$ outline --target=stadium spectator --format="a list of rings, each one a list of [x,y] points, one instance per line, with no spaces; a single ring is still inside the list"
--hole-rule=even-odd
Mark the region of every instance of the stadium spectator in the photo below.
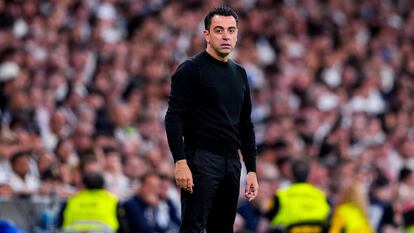
[[[414,208],[413,198],[414,194],[412,188],[414,184],[414,174],[412,170],[404,166],[400,171],[399,176],[398,196],[399,198],[397,203],[397,210],[401,213],[402,219],[402,224],[405,230],[411,231],[414,221],[414,214],[413,216]]]
[[[329,233],[333,233],[342,232],[351,233],[356,232],[371,233],[375,232],[370,224],[368,214],[368,198],[363,188],[361,183],[356,182],[354,183],[349,183],[344,185],[341,190],[338,198],[338,202],[335,207],[333,213],[329,230]]]
[[[112,193],[116,196],[121,200],[125,199],[129,193],[129,182],[128,178],[124,175],[122,170],[121,155],[116,149],[117,148],[108,147],[104,148],[105,162],[103,174],[105,179],[106,189]]]
[[[323,228],[327,225],[328,217],[330,209],[326,195],[316,187],[307,182],[310,171],[310,163],[304,159],[291,161],[291,171],[293,179],[293,183],[286,188],[279,190],[274,197],[272,201],[269,209],[266,214],[270,221],[272,226],[275,230],[279,229],[284,230],[295,225],[301,224],[305,225],[318,224],[321,233]]]
[[[84,189],[78,193],[68,198],[67,202],[63,206],[60,212],[57,226],[65,228],[76,227],[72,229],[85,231],[96,229],[94,223],[97,222],[106,226],[115,231],[120,232],[124,228],[120,227],[121,222],[118,213],[118,199],[113,195],[104,189],[104,178],[99,172],[90,172],[83,175],[83,181]],[[81,225],[78,227],[84,227],[86,228],[77,229],[76,225],[86,221],[86,225]]]
[[[161,181],[160,194],[160,202],[158,208],[157,221],[161,228],[168,229],[166,232],[173,233],[179,231],[179,226],[181,222],[181,208],[179,200],[179,193],[174,184],[173,177],[166,174],[160,174]]]
[[[123,206],[128,224],[128,228],[130,232],[136,233],[140,232],[145,233],[160,232],[168,232],[177,228],[169,229],[169,227],[174,227],[167,224],[161,224],[158,221],[160,198],[161,179],[158,174],[152,173],[147,173],[142,177],[140,186],[136,194],[124,203]]]
[[[39,190],[41,184],[39,179],[33,175],[33,174],[30,170],[30,152],[26,151],[18,152],[12,156],[11,161],[12,172],[10,173],[9,183],[12,189],[15,194],[20,194],[25,195],[36,194]]]
[[[377,175],[372,183],[370,188],[369,199],[369,219],[373,229],[375,229],[375,232],[389,232],[393,231],[397,232],[399,228],[396,228],[395,213],[394,209],[392,205],[392,195],[395,187],[392,186],[389,179],[385,175],[378,171]]]

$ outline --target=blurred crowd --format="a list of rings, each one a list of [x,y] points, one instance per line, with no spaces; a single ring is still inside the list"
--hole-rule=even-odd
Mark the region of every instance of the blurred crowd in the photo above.
[[[174,166],[167,142],[163,123],[170,89],[170,76],[181,62],[206,48],[202,36],[204,16],[211,8],[225,4],[235,8],[240,16],[238,45],[231,57],[246,68],[252,93],[253,109],[252,113],[258,148],[258,175],[261,188],[258,199],[250,204],[241,198],[235,229],[264,233],[268,225],[263,215],[276,190],[289,185],[291,178],[288,167],[291,159],[304,156],[312,162],[310,182],[324,191],[334,206],[342,187],[356,180],[361,183],[369,206],[375,207],[374,199],[381,204],[381,213],[390,212],[387,223],[392,228],[414,222],[414,217],[405,214],[414,209],[414,51],[414,3],[409,0],[231,0],[224,1],[171,0],[1,0],[0,8],[0,197],[55,194],[65,199],[81,189],[81,173],[99,170],[104,175],[106,188],[123,201],[133,196],[151,192],[172,200],[179,212],[179,193],[174,184]],[[141,177],[155,171],[165,184],[141,188]],[[366,208],[374,229],[380,227],[380,221],[375,208]],[[153,198],[150,205],[157,206],[162,198]]]

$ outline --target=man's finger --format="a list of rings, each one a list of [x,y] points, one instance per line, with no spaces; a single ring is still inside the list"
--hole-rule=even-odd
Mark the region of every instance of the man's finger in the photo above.
[[[258,187],[254,187],[256,186],[253,184],[249,184],[247,185],[246,186],[245,191],[245,195],[248,200],[251,201],[256,198],[256,197],[258,193]]]
[[[252,192],[251,200],[255,199],[257,197],[258,193],[258,189],[256,187]]]
[[[187,187],[186,186],[186,184],[185,179],[181,178],[178,179],[178,185],[177,183],[178,187],[183,188]]]
[[[248,195],[248,200],[251,201],[255,199],[257,195],[257,194],[255,191],[251,191]]]
[[[251,185],[249,184],[247,184],[245,188],[245,191],[246,195],[250,192],[251,188]]]
[[[188,179],[186,183],[186,187],[188,190],[192,190],[193,184],[192,180],[190,179]]]

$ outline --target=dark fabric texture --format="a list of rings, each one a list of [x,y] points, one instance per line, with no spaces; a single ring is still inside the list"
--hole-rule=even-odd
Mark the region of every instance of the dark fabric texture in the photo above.
[[[245,70],[239,65],[230,60],[226,63],[217,60],[204,51],[181,64],[172,77],[171,93],[169,99],[169,107],[166,115],[165,122],[169,145],[175,161],[186,158],[184,151],[185,145],[209,150],[220,154],[241,149],[245,164],[248,171],[255,171],[256,167],[255,160],[256,152],[254,131],[250,116],[251,112],[251,104],[250,93]]]
[[[203,232],[214,233],[232,233],[234,220],[236,215],[237,202],[239,193],[241,165],[240,160],[236,151],[223,154],[218,154],[202,149],[187,149],[187,160],[193,175],[194,182],[193,193],[181,190],[182,211],[182,225],[179,233],[199,233]]]
[[[128,229],[130,233],[152,233],[165,232],[161,228],[156,221],[156,208],[149,206],[142,200],[138,196],[134,196],[128,200],[123,204],[123,208],[125,211],[125,217],[129,225]]]

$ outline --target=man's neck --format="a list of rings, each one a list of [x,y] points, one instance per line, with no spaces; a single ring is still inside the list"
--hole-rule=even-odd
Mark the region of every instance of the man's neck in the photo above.
[[[224,57],[221,56],[215,52],[212,48],[208,46],[206,50],[206,52],[214,58],[222,62],[227,62],[229,58],[229,55],[227,55]]]

